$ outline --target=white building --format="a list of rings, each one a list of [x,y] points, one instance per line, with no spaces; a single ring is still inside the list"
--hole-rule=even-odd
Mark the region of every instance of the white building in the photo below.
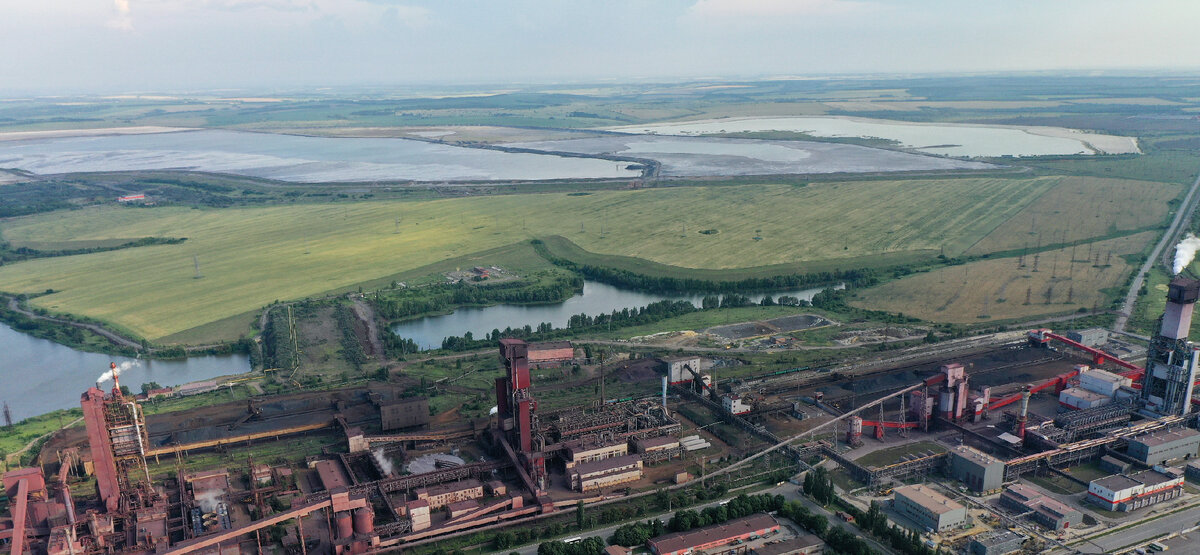
[[[1181,494],[1184,477],[1183,473],[1177,470],[1160,467],[1130,475],[1120,474],[1091,481],[1089,485],[1088,500],[1107,510],[1127,512],[1142,507],[1177,497]]]
[[[1059,399],[1060,404],[1069,408],[1081,410],[1101,406],[1110,402],[1112,397],[1085,389],[1081,387],[1064,389],[1060,394]]]
[[[741,398],[734,395],[726,395],[722,397],[722,407],[728,412],[735,415],[744,414],[750,412],[751,406],[744,403]]]
[[[1097,369],[1091,369],[1084,365],[1080,365],[1080,387],[1087,390],[1110,397],[1114,395],[1119,388],[1123,387],[1128,387],[1132,385],[1132,379],[1121,375]]]

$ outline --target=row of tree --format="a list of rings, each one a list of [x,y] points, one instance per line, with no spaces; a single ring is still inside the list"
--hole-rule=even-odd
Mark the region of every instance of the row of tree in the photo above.
[[[482,305],[505,303],[523,304],[561,302],[582,291],[583,281],[582,276],[554,271],[539,275],[537,280],[531,283],[525,280],[516,280],[482,286],[462,281],[452,284],[441,284],[424,287],[387,290],[375,293],[372,300],[379,314],[385,319],[392,320],[445,311],[459,306]]]

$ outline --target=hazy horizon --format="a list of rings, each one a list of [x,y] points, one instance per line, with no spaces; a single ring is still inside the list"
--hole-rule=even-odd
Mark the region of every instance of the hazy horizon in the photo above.
[[[1106,1],[967,3],[948,0],[703,0],[554,2],[543,0],[516,0],[509,2],[362,0],[64,0],[60,2],[15,2],[0,7],[0,49],[11,54],[0,58],[0,92],[7,94],[69,94],[156,91],[308,89],[382,86],[587,83],[722,79],[739,80],[787,76],[979,73],[1045,71],[1132,71],[1200,68],[1200,41],[1184,40],[1200,20],[1200,4],[1178,0],[1153,0],[1137,3]]]

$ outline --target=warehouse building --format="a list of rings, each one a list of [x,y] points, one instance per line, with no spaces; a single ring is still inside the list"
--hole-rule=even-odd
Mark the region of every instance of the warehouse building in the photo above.
[[[1063,406],[1073,410],[1083,410],[1101,406],[1107,404],[1112,400],[1111,396],[1105,395],[1088,390],[1081,387],[1066,388],[1059,394],[1059,402]]]
[[[1094,347],[1102,345],[1109,341],[1109,331],[1101,328],[1091,328],[1082,330],[1068,332],[1066,336],[1072,340],[1087,346]]]
[[[1132,465],[1125,461],[1109,455],[1104,455],[1099,461],[1099,466],[1101,470],[1114,474],[1128,473]]]
[[[806,533],[801,533],[797,537],[771,544],[753,548],[749,550],[750,555],[823,555],[825,551],[825,544],[819,537]]]
[[[967,514],[965,507],[939,493],[926,485],[919,484],[895,488],[893,506],[896,511],[914,522],[923,529],[931,529],[939,532],[965,525]]]
[[[1184,469],[1186,479],[1196,482],[1200,482],[1200,461],[1194,461],[1187,464]]]
[[[1189,428],[1178,428],[1169,430],[1154,432],[1131,438],[1128,443],[1127,455],[1147,465],[1159,465],[1175,459],[1190,459],[1196,456],[1200,446],[1200,431]]]
[[[738,540],[744,541],[780,531],[780,524],[770,515],[759,513],[719,524],[685,532],[672,533],[650,539],[648,543],[651,552],[657,555],[684,555],[714,548],[725,547]]]
[[[1127,512],[1175,498],[1182,494],[1184,477],[1182,471],[1161,467],[1129,475],[1121,474],[1094,480],[1089,484],[1088,500],[1106,510],[1113,511]]]
[[[1081,388],[1110,397],[1114,395],[1119,388],[1123,387],[1130,387],[1133,379],[1099,369],[1091,369],[1085,365],[1078,365],[1077,367],[1080,371],[1079,379]]]
[[[627,455],[596,461],[576,464],[569,474],[571,488],[577,491],[586,492],[630,482],[640,479],[642,472],[642,461],[638,455]]]
[[[529,365],[534,368],[538,368],[563,365],[571,363],[574,359],[574,348],[570,341],[557,341],[553,342],[529,343],[527,353]]]
[[[660,451],[678,448],[681,445],[679,439],[671,436],[660,436],[650,438],[636,439],[633,441],[635,453],[644,453]]]
[[[1006,529],[999,529],[980,534],[972,538],[968,547],[968,552],[972,555],[1003,555],[1021,550],[1026,537]]]
[[[582,442],[572,442],[566,447],[564,455],[565,467],[568,472],[578,464],[598,461],[628,455],[628,443],[623,441],[613,443],[599,444],[589,444]]]
[[[722,396],[722,406],[728,413],[736,415],[744,414],[750,412],[752,408],[751,405],[747,404],[739,397],[735,395],[730,394]]]
[[[430,510],[436,510],[443,506],[462,501],[481,498],[484,494],[482,483],[474,479],[448,483],[426,488],[415,489],[416,498],[427,502]]]
[[[380,406],[381,425],[383,430],[387,431],[424,425],[430,422],[428,399],[424,397],[412,397],[399,400],[395,402]]]
[[[965,483],[967,487],[976,492],[985,493],[999,491],[1003,483],[1005,463],[983,452],[968,446],[962,445],[951,450],[949,457],[949,472],[951,476]]]
[[[1023,484],[1014,484],[1005,490],[1001,496],[1000,501],[1001,506],[1020,514],[1028,514],[1032,520],[1052,530],[1061,530],[1066,529],[1073,525],[1078,526],[1082,521],[1082,513],[1075,509],[1046,495],[1031,487]]]

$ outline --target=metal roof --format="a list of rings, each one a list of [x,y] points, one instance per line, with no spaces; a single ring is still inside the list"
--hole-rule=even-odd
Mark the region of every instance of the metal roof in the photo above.
[[[921,484],[896,488],[894,492],[897,497],[903,497],[929,510],[935,514],[940,515],[954,510],[963,509],[963,506],[929,487]]]

